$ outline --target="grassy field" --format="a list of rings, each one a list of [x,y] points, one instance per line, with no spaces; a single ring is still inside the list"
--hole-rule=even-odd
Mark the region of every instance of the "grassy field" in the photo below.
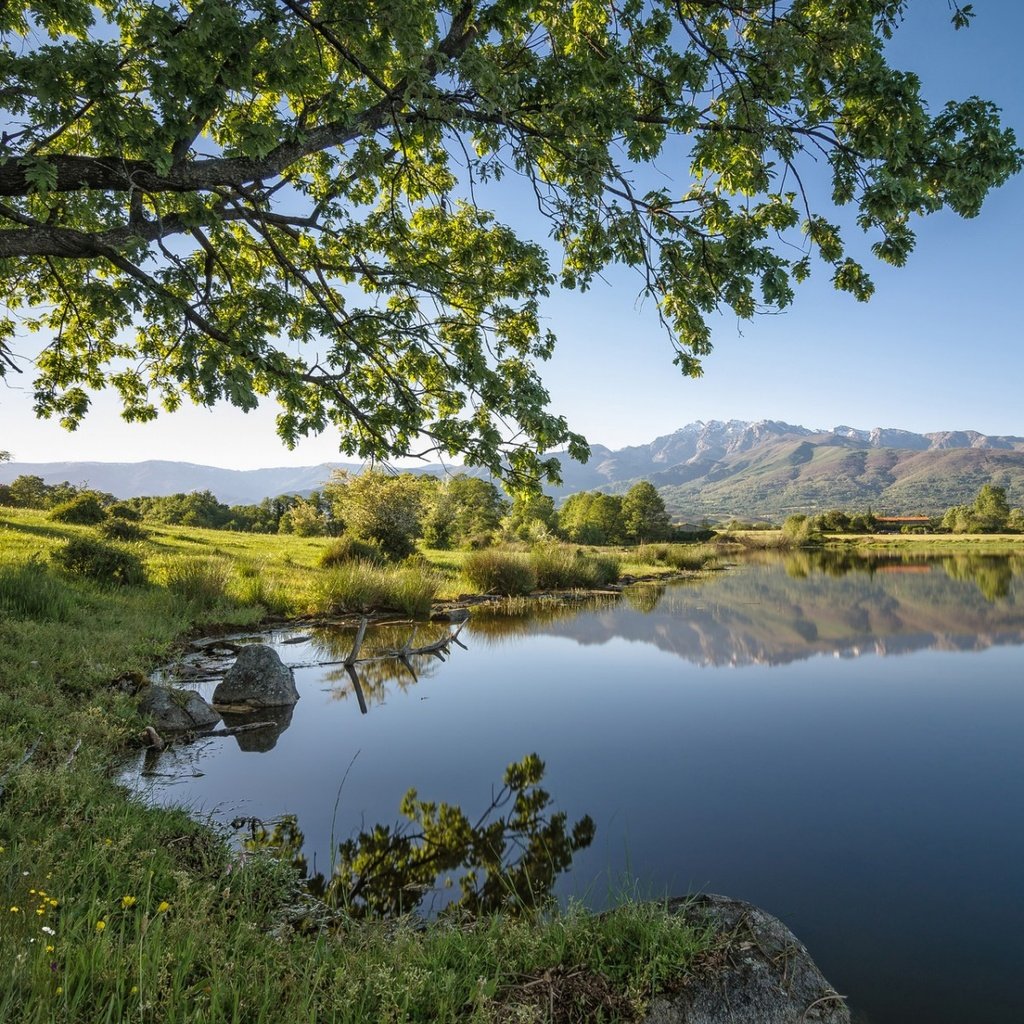
[[[263,853],[243,855],[222,836],[191,820],[184,811],[144,807],[111,781],[117,755],[136,744],[142,724],[124,681],[144,677],[187,633],[219,626],[251,627],[269,615],[306,614],[325,571],[317,565],[328,540],[155,527],[130,549],[145,563],[146,584],[111,588],[57,571],[51,560],[69,540],[94,538],[93,529],[49,523],[41,513],[0,509],[0,913],[0,1021],[50,1022],[465,1021],[571,1019],[629,1019],[654,991],[678,978],[711,941],[656,905],[625,902],[615,913],[594,917],[576,907],[516,921],[505,917],[418,927],[411,921],[360,923],[328,915],[306,893],[290,864]],[[442,595],[461,592],[460,553],[426,553]],[[624,571],[670,572],[672,567],[635,563]]]

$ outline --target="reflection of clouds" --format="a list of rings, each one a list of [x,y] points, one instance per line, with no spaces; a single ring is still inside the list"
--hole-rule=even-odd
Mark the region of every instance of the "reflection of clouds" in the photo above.
[[[626,602],[588,614],[525,620],[520,626],[526,632],[564,637],[582,645],[602,645],[616,638],[649,645],[700,666],[779,665],[823,655],[847,659],[869,655],[892,656],[925,649],[968,651],[999,645],[1024,643],[1024,608],[1017,607],[1017,587],[1024,560],[979,556],[957,558],[953,572],[950,558],[927,561],[844,555],[838,560],[801,552],[796,573],[792,557],[764,556],[696,584],[670,585],[647,612],[640,601]]]

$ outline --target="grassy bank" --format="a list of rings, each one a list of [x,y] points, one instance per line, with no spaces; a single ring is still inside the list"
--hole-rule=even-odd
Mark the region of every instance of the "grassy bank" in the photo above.
[[[144,563],[147,583],[111,588],[55,569],[50,558],[70,540],[94,538],[92,529],[50,523],[39,514],[0,509],[0,909],[0,1021],[441,1021],[631,1019],[652,992],[678,978],[711,940],[655,906],[627,903],[612,914],[595,917],[577,909],[518,920],[503,917],[418,928],[410,921],[379,923],[332,920],[307,896],[291,866],[265,853],[241,854],[222,837],[179,811],[143,807],[111,781],[111,764],[136,742],[141,725],[126,680],[144,675],[169,654],[183,634],[217,625],[252,626],[269,614],[303,614],[326,571],[319,564],[327,541],[158,527],[128,549]],[[448,553],[420,570],[438,574],[440,593],[461,586],[460,556]]]
[[[879,533],[875,534],[824,534],[821,539],[826,547],[851,550],[882,551],[920,555],[969,554],[1007,555],[1024,553],[1024,534],[916,534]],[[737,549],[760,550],[786,549],[798,546],[780,530],[737,530],[722,534],[722,543],[735,545]]]

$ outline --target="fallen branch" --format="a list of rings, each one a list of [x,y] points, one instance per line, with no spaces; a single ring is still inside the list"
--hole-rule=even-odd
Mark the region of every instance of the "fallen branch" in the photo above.
[[[196,734],[199,738],[233,736],[237,734],[275,726],[279,724],[272,721],[261,721],[259,722],[248,723],[232,727],[223,727]]]
[[[368,624],[368,619],[364,616],[361,620],[355,636],[352,648],[349,654],[343,663],[347,667],[354,665],[358,660],[358,654],[362,644]]]
[[[69,768],[74,760],[82,744],[82,740],[80,737],[75,743],[67,757],[64,765],[65,769]]]

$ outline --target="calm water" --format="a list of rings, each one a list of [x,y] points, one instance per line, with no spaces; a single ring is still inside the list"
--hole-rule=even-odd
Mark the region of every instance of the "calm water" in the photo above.
[[[363,671],[364,714],[344,672],[310,664],[344,657],[352,637],[321,635],[279,649],[295,669],[302,698],[279,737],[215,739],[160,759],[146,785],[155,799],[180,802],[221,817],[296,815],[317,869],[329,869],[332,847],[375,822],[395,823],[402,794],[414,785],[422,798],[459,803],[471,818],[485,807],[507,764],[535,750],[548,764],[544,785],[571,821],[589,814],[597,835],[556,889],[601,907],[631,878],[640,896],[711,890],[750,900],[782,918],[802,940],[861,1021],[975,1024],[1024,1020],[1024,588],[1024,562],[980,558],[910,563],[892,560],[849,563],[798,556],[739,565],[701,584],[636,589],[617,602],[520,618],[473,619],[449,661],[418,664],[419,682],[389,663]],[[396,627],[376,641],[401,644],[409,628]],[[417,644],[437,635],[421,626]]]

